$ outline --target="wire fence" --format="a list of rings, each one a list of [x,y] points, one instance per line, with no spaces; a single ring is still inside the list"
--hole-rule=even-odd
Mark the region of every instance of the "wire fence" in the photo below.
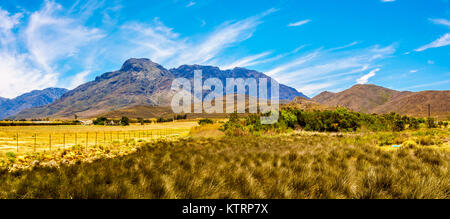
[[[6,133],[0,135],[0,151],[5,154],[8,152],[21,153],[46,152],[46,151],[59,150],[77,146],[88,148],[88,147],[102,145],[107,146],[116,143],[133,140],[138,141],[152,141],[164,139],[169,140],[174,140],[180,137],[187,132],[185,129],[149,129],[147,130],[137,130],[117,131],[75,132],[35,133]]]

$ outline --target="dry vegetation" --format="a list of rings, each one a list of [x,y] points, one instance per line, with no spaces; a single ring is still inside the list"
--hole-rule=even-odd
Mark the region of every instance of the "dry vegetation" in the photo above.
[[[0,198],[450,198],[450,155],[448,151],[439,149],[448,147],[448,142],[431,148],[427,146],[403,147],[393,150],[385,150],[374,142],[378,142],[378,137],[359,133],[335,134],[315,133],[306,132],[265,137],[246,136],[244,141],[241,137],[203,138],[192,138],[174,142],[158,142],[141,147],[136,153],[121,157],[98,160],[91,163],[79,163],[72,165],[63,165],[58,168],[37,166],[33,170],[10,173],[5,171],[0,174]],[[420,138],[420,134],[407,136]],[[447,131],[437,135],[449,135]]]
[[[136,141],[141,139],[146,140],[158,139],[162,136],[168,136],[173,135],[186,136],[189,132],[190,128],[197,125],[197,121],[178,121],[174,122],[142,125],[120,126],[84,126],[80,125],[66,126],[41,126],[37,127],[33,126],[0,126],[0,161],[8,152],[12,152],[18,155],[22,155],[35,152],[46,152],[53,150],[68,148],[75,146],[89,147],[97,145],[103,145],[107,146],[115,142],[122,142],[132,139]]]

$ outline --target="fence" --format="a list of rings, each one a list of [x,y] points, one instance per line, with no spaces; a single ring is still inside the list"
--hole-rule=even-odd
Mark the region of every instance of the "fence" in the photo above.
[[[12,152],[19,153],[42,152],[69,148],[76,145],[82,147],[86,147],[102,145],[106,146],[115,143],[119,143],[131,140],[140,141],[152,141],[162,139],[173,140],[180,137],[183,133],[187,133],[185,129],[150,129],[148,130],[111,131],[83,132],[37,133],[9,133],[0,135],[0,149],[3,153]]]

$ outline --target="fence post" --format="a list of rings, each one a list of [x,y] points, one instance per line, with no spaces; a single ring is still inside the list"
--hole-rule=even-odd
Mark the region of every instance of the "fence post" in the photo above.
[[[19,142],[18,138],[19,140],[19,136],[17,132],[16,134],[16,140],[17,148],[17,152],[19,152],[19,143],[17,142]]]
[[[98,133],[96,132],[95,142],[95,146],[97,146],[97,141]]]
[[[65,151],[65,133],[63,133],[63,148]]]
[[[86,144],[85,148],[87,151],[88,143],[88,131],[86,134]]]
[[[37,136],[37,133],[35,133],[34,136],[34,150],[32,151],[36,152],[36,146],[37,138],[36,140]]]
[[[75,133],[75,145],[77,145],[77,133]]]

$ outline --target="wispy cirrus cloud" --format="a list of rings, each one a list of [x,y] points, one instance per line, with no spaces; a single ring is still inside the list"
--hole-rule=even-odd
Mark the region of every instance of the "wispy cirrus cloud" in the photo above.
[[[2,77],[0,81],[0,96],[10,98],[17,96],[17,94],[25,92],[31,89],[36,89],[51,86],[55,84],[54,80],[57,76],[54,74],[43,72],[31,64],[31,59],[29,54],[21,52],[17,43],[17,36],[14,30],[15,30],[20,23],[23,15],[20,13],[12,14],[0,8],[0,73]]]
[[[446,46],[450,45],[450,33],[447,33],[445,34],[436,40],[428,44],[423,46],[416,49],[414,50],[417,52],[425,51],[426,50],[432,48],[437,48]]]
[[[47,0],[39,10],[30,13],[26,12],[28,19],[21,20],[23,14],[12,14],[0,8],[0,72],[2,76],[0,83],[0,96],[12,98],[22,93],[37,89],[41,89],[60,85],[61,68],[57,62],[64,59],[73,58],[79,55],[82,48],[103,37],[102,33],[98,29],[86,27],[77,19],[70,16],[63,10],[62,6],[53,1]]]
[[[191,7],[195,5],[197,3],[193,1],[191,1],[185,6],[187,7]]]
[[[450,45],[450,33],[446,33],[434,41],[430,43],[415,49],[416,52],[421,52],[427,50],[427,49],[436,48],[442,47]],[[435,24],[442,25],[449,27],[450,27],[450,21],[446,19],[428,19]]]
[[[290,23],[287,25],[290,27],[294,27],[301,26],[310,22],[312,21],[309,19],[305,19],[307,20],[296,21],[298,22]]]
[[[262,53],[245,57],[234,62],[230,64],[223,67],[221,68],[226,69],[231,69],[237,67],[244,67],[256,65],[266,61],[267,60],[262,60],[260,59],[266,57],[271,54],[271,52],[264,52]]]
[[[52,86],[58,86],[73,88],[86,81],[88,76],[99,66],[108,62],[116,63],[132,57],[148,57],[168,67],[177,67],[182,64],[207,64],[214,63],[221,66],[230,65],[228,58],[219,55],[227,49],[252,37],[254,32],[264,17],[276,11],[276,9],[270,9],[259,14],[242,19],[224,22],[213,30],[193,37],[183,36],[157,18],[148,23],[131,21],[123,23],[117,28],[103,29],[88,25],[87,22],[93,14],[103,14],[102,22],[107,22],[102,27],[108,28],[111,23],[115,23],[108,13],[122,9],[120,5],[109,5],[105,8],[104,0],[78,0],[70,7],[66,8],[52,0],[45,0],[39,10],[26,13],[26,19],[21,23],[22,14],[11,14],[7,11],[0,9],[0,71],[4,80],[0,83],[0,96],[13,97],[33,89],[40,89]],[[267,61],[258,60],[269,53],[265,53],[252,57],[235,57],[241,61],[234,64],[251,65]],[[14,32],[13,28],[20,28]],[[74,65],[78,69],[71,69]]]
[[[450,27],[450,20],[444,19],[429,19],[430,21],[436,24],[438,24]]]
[[[87,28],[82,24],[78,23],[76,19],[57,15],[58,11],[62,10],[62,6],[52,1],[46,1],[45,6],[39,11],[32,13],[29,22],[25,31],[26,43],[28,49],[33,58],[45,71],[50,72],[54,71],[52,65],[59,59],[61,59],[76,55],[79,51],[80,47],[86,46],[90,43],[100,39],[104,37],[100,30],[93,28]]]
[[[281,82],[294,87],[298,90],[303,92],[308,95],[316,95],[315,91],[327,88],[330,89],[337,87],[342,87],[343,84],[360,79],[365,77],[358,75],[366,70],[373,67],[379,66],[378,61],[385,59],[391,56],[396,50],[394,45],[382,47],[377,45],[366,48],[347,50],[341,50],[334,48],[326,50],[322,48],[308,53],[305,53],[289,62],[280,65],[267,71],[267,73]],[[364,80],[359,81],[364,83]]]
[[[235,44],[247,40],[252,36],[258,25],[262,23],[261,19],[266,16],[275,11],[275,9],[271,9],[258,15],[236,21],[227,21],[218,26],[214,31],[195,38],[186,37],[182,37],[157,19],[152,24],[130,23],[121,27],[128,30],[127,35],[129,39],[128,41],[132,43],[141,46],[133,52],[145,57],[152,57],[152,59],[169,67],[176,67],[182,64],[190,63],[195,64],[210,64],[214,60],[223,64],[223,60],[218,59],[218,55],[226,49]],[[250,61],[260,57],[250,58]],[[243,62],[249,64],[249,60]]]

